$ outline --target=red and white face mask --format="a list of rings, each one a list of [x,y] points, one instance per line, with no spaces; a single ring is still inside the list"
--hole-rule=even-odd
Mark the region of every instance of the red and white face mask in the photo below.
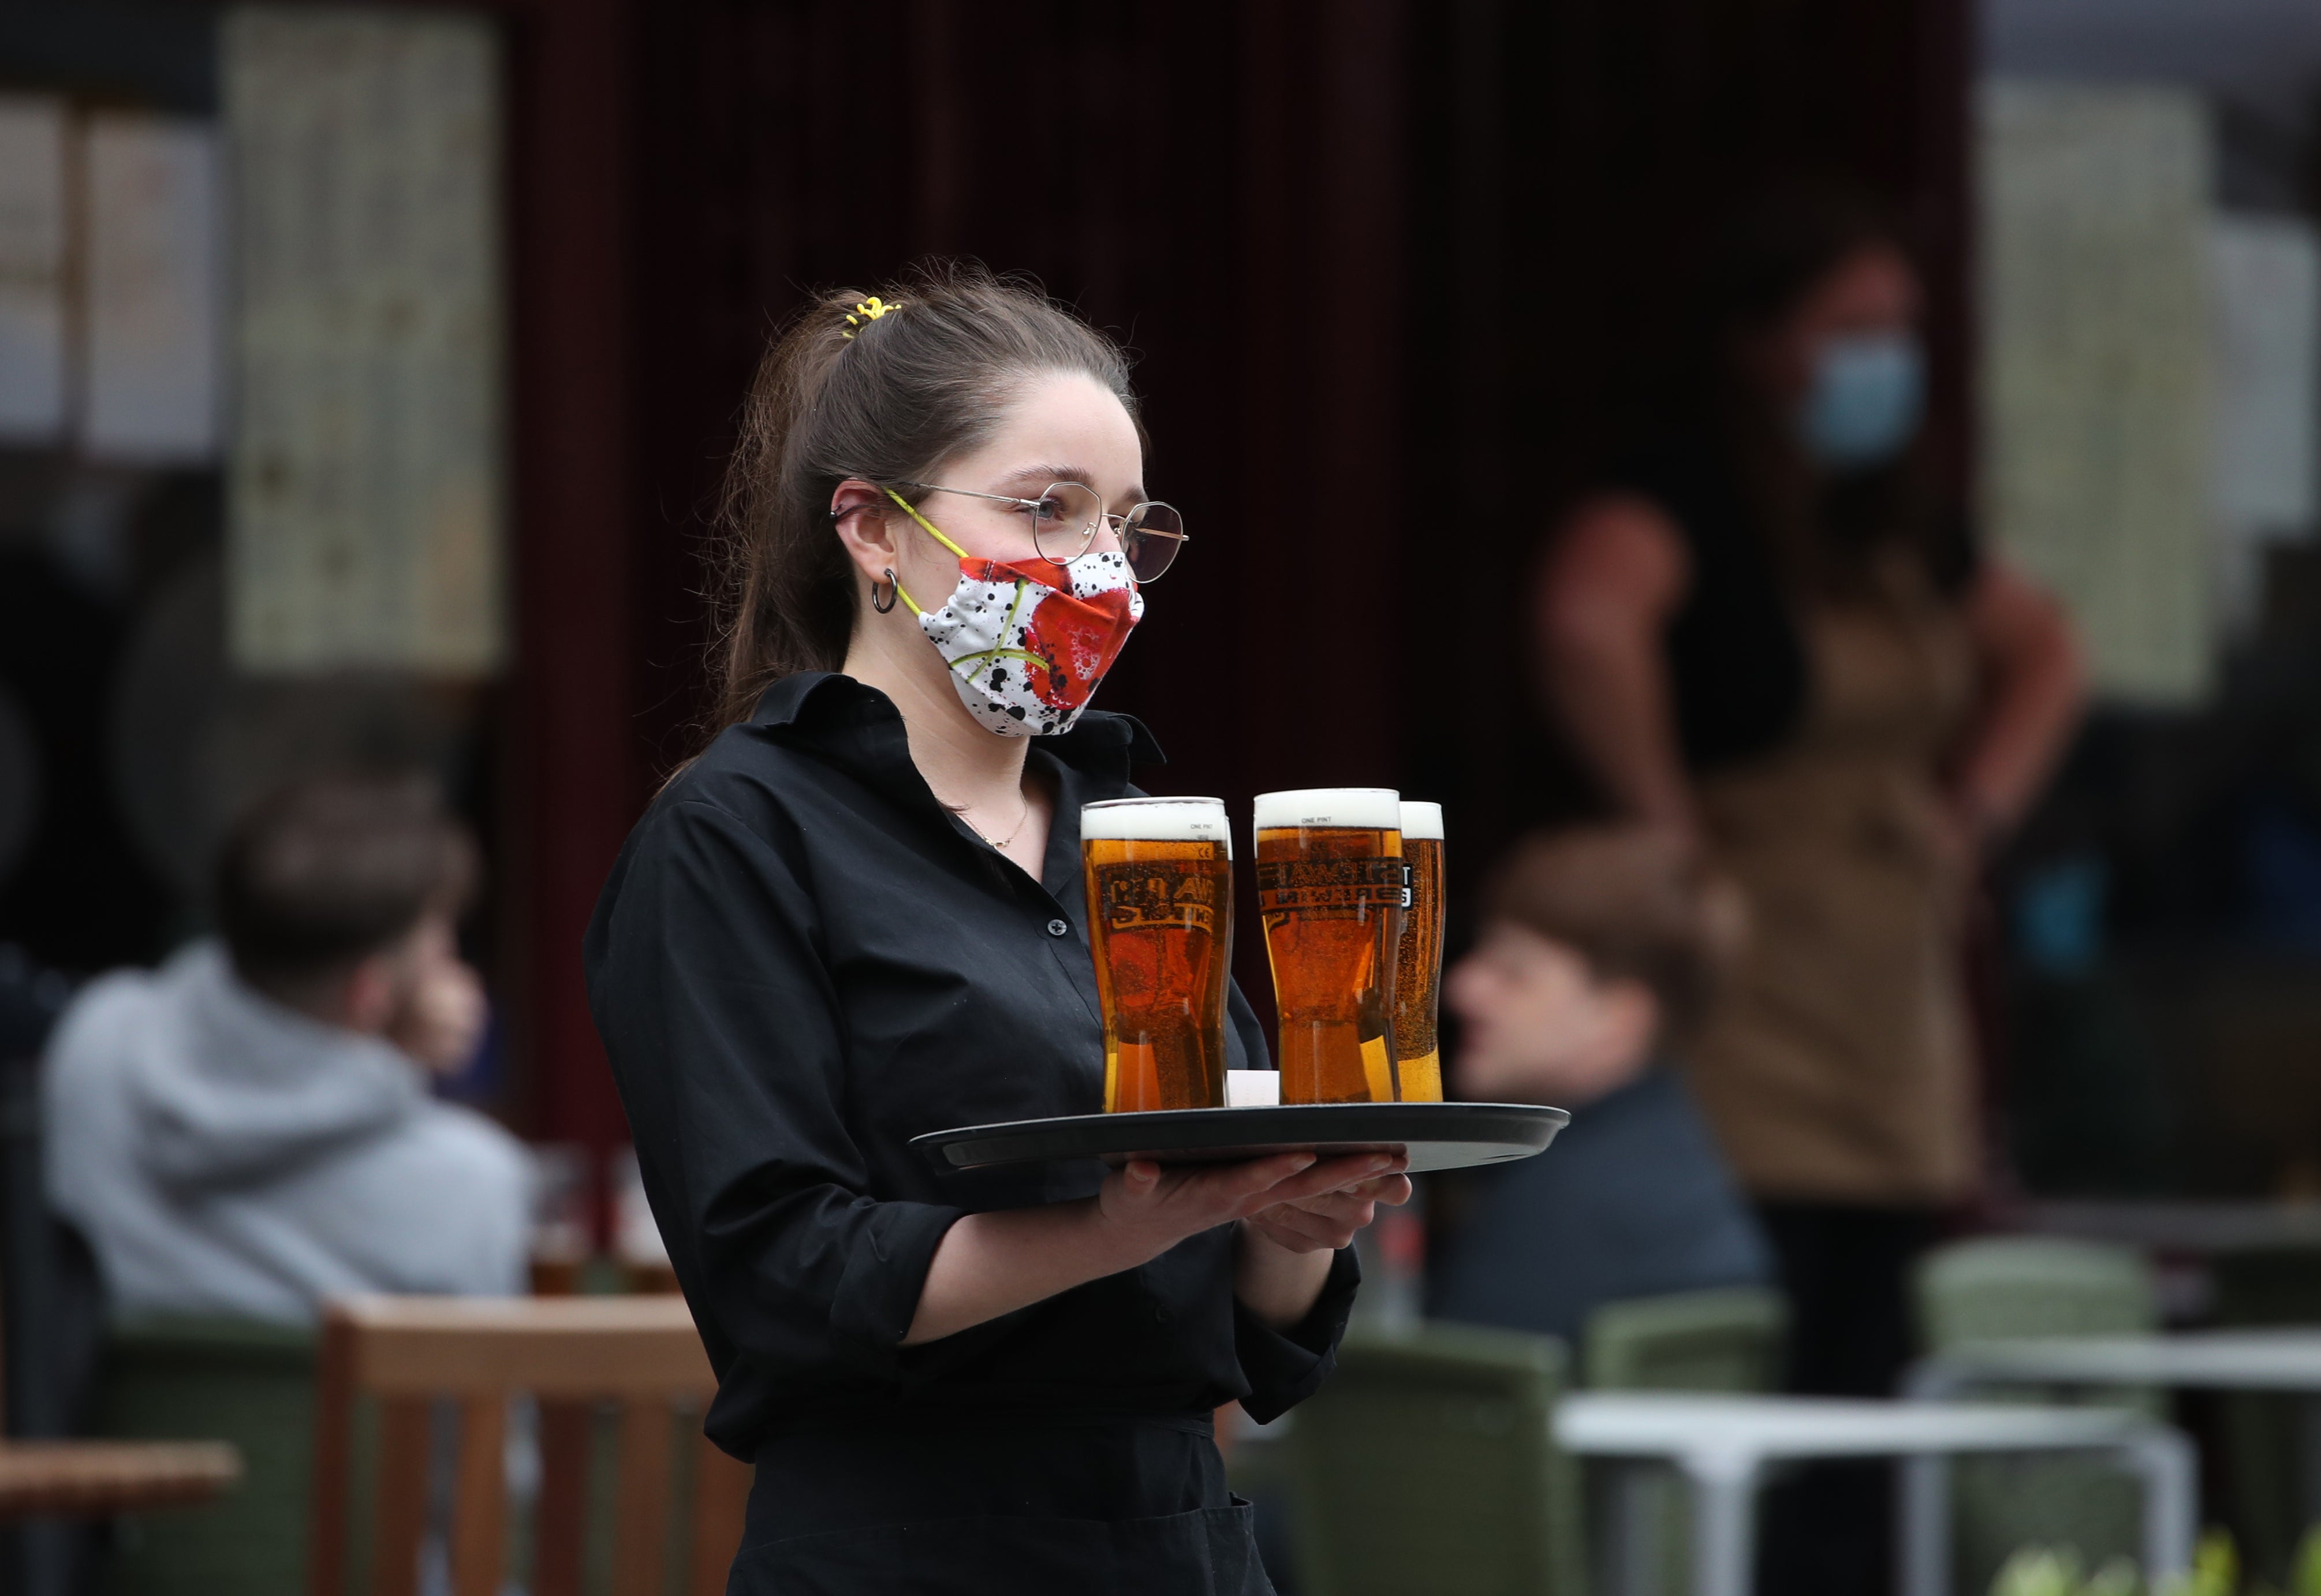
[[[1092,549],[1065,565],[1036,557],[1010,563],[969,556],[913,509],[912,517],[960,559],[960,580],[941,609],[929,613],[897,584],[897,594],[916,614],[922,630],[946,660],[955,689],[967,710],[988,730],[1007,736],[1049,735],[1071,728],[1144,611],[1142,598],[1123,553]]]

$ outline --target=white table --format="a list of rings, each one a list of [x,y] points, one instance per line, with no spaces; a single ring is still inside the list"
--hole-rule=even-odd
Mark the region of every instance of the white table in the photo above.
[[[2251,1329],[2161,1335],[2079,1336],[1994,1340],[1966,1345],[1919,1363],[1907,1379],[1907,1393],[1925,1399],[1952,1398],[1974,1386],[2013,1385],[2056,1391],[2139,1386],[2298,1393],[2321,1397],[2321,1329]],[[1907,1511],[1942,1512],[1946,1507],[1946,1481],[1937,1472],[1913,1466],[1907,1468],[1902,1487]],[[2307,1460],[2321,1458],[2321,1416],[2309,1402],[2303,1416]]]
[[[1958,1454],[2089,1452],[2107,1455],[2142,1482],[2145,1491],[2144,1571],[2154,1579],[2189,1568],[2195,1529],[2194,1455],[2189,1440],[2172,1427],[2128,1411],[1959,1403],[1912,1403],[1805,1398],[1605,1392],[1573,1394],[1559,1403],[1554,1422],[1557,1443],[1578,1456],[1673,1464],[1692,1488],[1694,1596],[1743,1596],[1752,1586],[1754,1555],[1754,1507],[1766,1468],[1780,1462],[1840,1458],[1930,1459],[1940,1484],[1942,1461]],[[1905,1596],[1946,1596],[1948,1530],[1946,1493],[1905,1492],[1901,1566]],[[1622,1531],[1617,1541],[1632,1546],[1635,1537]]]
[[[1925,1360],[1911,1372],[1907,1390],[1916,1397],[1946,1397],[1970,1386],[1997,1384],[2064,1387],[2153,1385],[2258,1391],[2321,1392],[2321,1329],[2211,1331],[2161,1336],[2074,1336],[1976,1342]]]

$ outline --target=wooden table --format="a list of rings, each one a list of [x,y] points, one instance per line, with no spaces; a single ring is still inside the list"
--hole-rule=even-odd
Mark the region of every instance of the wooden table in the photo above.
[[[92,1517],[205,1501],[240,1482],[243,1469],[236,1448],[223,1442],[0,1441],[0,1520],[39,1516]]]

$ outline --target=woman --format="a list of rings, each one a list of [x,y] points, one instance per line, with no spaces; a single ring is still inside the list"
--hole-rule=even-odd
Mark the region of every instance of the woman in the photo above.
[[[1079,873],[1079,807],[1130,794],[1129,763],[1160,757],[1136,721],[1082,710],[1183,535],[1173,510],[1144,503],[1141,433],[1119,351],[1038,296],[977,271],[938,275],[878,297],[840,293],[808,309],[760,368],[736,466],[722,734],[659,797],[614,866],[587,942],[592,1003],[631,1117],[647,1190],[721,1381],[707,1431],[757,1470],[746,1537],[728,1589],[751,1591],[1268,1591],[1242,1505],[1226,1492],[1207,1415],[1230,1399],[1269,1418],[1310,1393],[1326,1373],[1354,1291],[1353,1232],[1409,1190],[1395,1161],[1288,1155],[1193,1172],[1057,1165],[939,1175],[908,1140],[945,1126],[1099,1110],[1103,1050]],[[1231,1067],[1262,1066],[1264,1040],[1238,990],[1231,997]]]
[[[1919,280],[1897,235],[1865,207],[1830,194],[1793,193],[1761,208],[1728,251],[1700,349],[1705,374],[1617,488],[1578,506],[1550,549],[1535,607],[1546,689],[1571,739],[1617,808],[1697,840],[1748,896],[1752,929],[1716,1013],[1687,1049],[1693,1084],[1720,1142],[1761,1210],[1794,1308],[1791,1382],[1802,1391],[1886,1395],[1910,1351],[1905,1276],[1943,1209],[1968,1196],[1978,1171],[1971,1042],[1957,971],[1962,904],[1982,852],[2025,812],[2073,723],[2080,688],[2069,628],[2055,605],[2001,560],[1971,550],[1959,517],[1925,487]]]

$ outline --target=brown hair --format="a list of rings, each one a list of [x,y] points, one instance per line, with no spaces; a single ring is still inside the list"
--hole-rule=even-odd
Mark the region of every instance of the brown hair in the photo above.
[[[718,564],[715,729],[747,719],[769,682],[798,670],[839,669],[861,602],[855,570],[829,520],[830,501],[838,483],[851,476],[881,484],[932,478],[944,462],[985,439],[1026,378],[1043,372],[1083,372],[1110,390],[1136,418],[1125,356],[1115,343],[1023,279],[997,277],[980,264],[933,262],[875,292],[892,307],[877,318],[847,318],[871,292],[850,287],[821,294],[775,338],[752,383],[725,489]]]
[[[1734,466],[1773,554],[1790,580],[1807,592],[1840,594],[1862,588],[1881,551],[1898,548],[1916,559],[1938,588],[1953,596],[1971,572],[1962,519],[1934,484],[1931,415],[1911,445],[1891,461],[1814,483],[1796,449],[1790,417],[1777,414],[1734,367],[1742,342],[1774,329],[1834,272],[1868,250],[1891,250],[1925,278],[1913,233],[1890,208],[1862,188],[1828,177],[1791,175],[1749,192],[1725,217],[1702,296],[1698,351],[1716,367],[1709,378],[1723,389],[1716,403]]]
[[[255,987],[277,993],[339,971],[401,941],[430,910],[457,911],[472,889],[478,871],[475,846],[465,828],[443,809],[433,784],[423,776],[332,774],[296,780],[268,793],[241,815],[230,832],[218,862],[214,887],[218,923],[238,971]]]
[[[1695,848],[1655,827],[1625,823],[1579,827],[1535,836],[1518,844],[1494,871],[1485,901],[1487,917],[1514,922],[1579,953],[1600,980],[1637,979],[1660,999],[1664,1034],[1681,1033],[1703,1017],[1714,995],[1717,974],[1738,938],[1742,916],[1736,890],[1705,868]]]

